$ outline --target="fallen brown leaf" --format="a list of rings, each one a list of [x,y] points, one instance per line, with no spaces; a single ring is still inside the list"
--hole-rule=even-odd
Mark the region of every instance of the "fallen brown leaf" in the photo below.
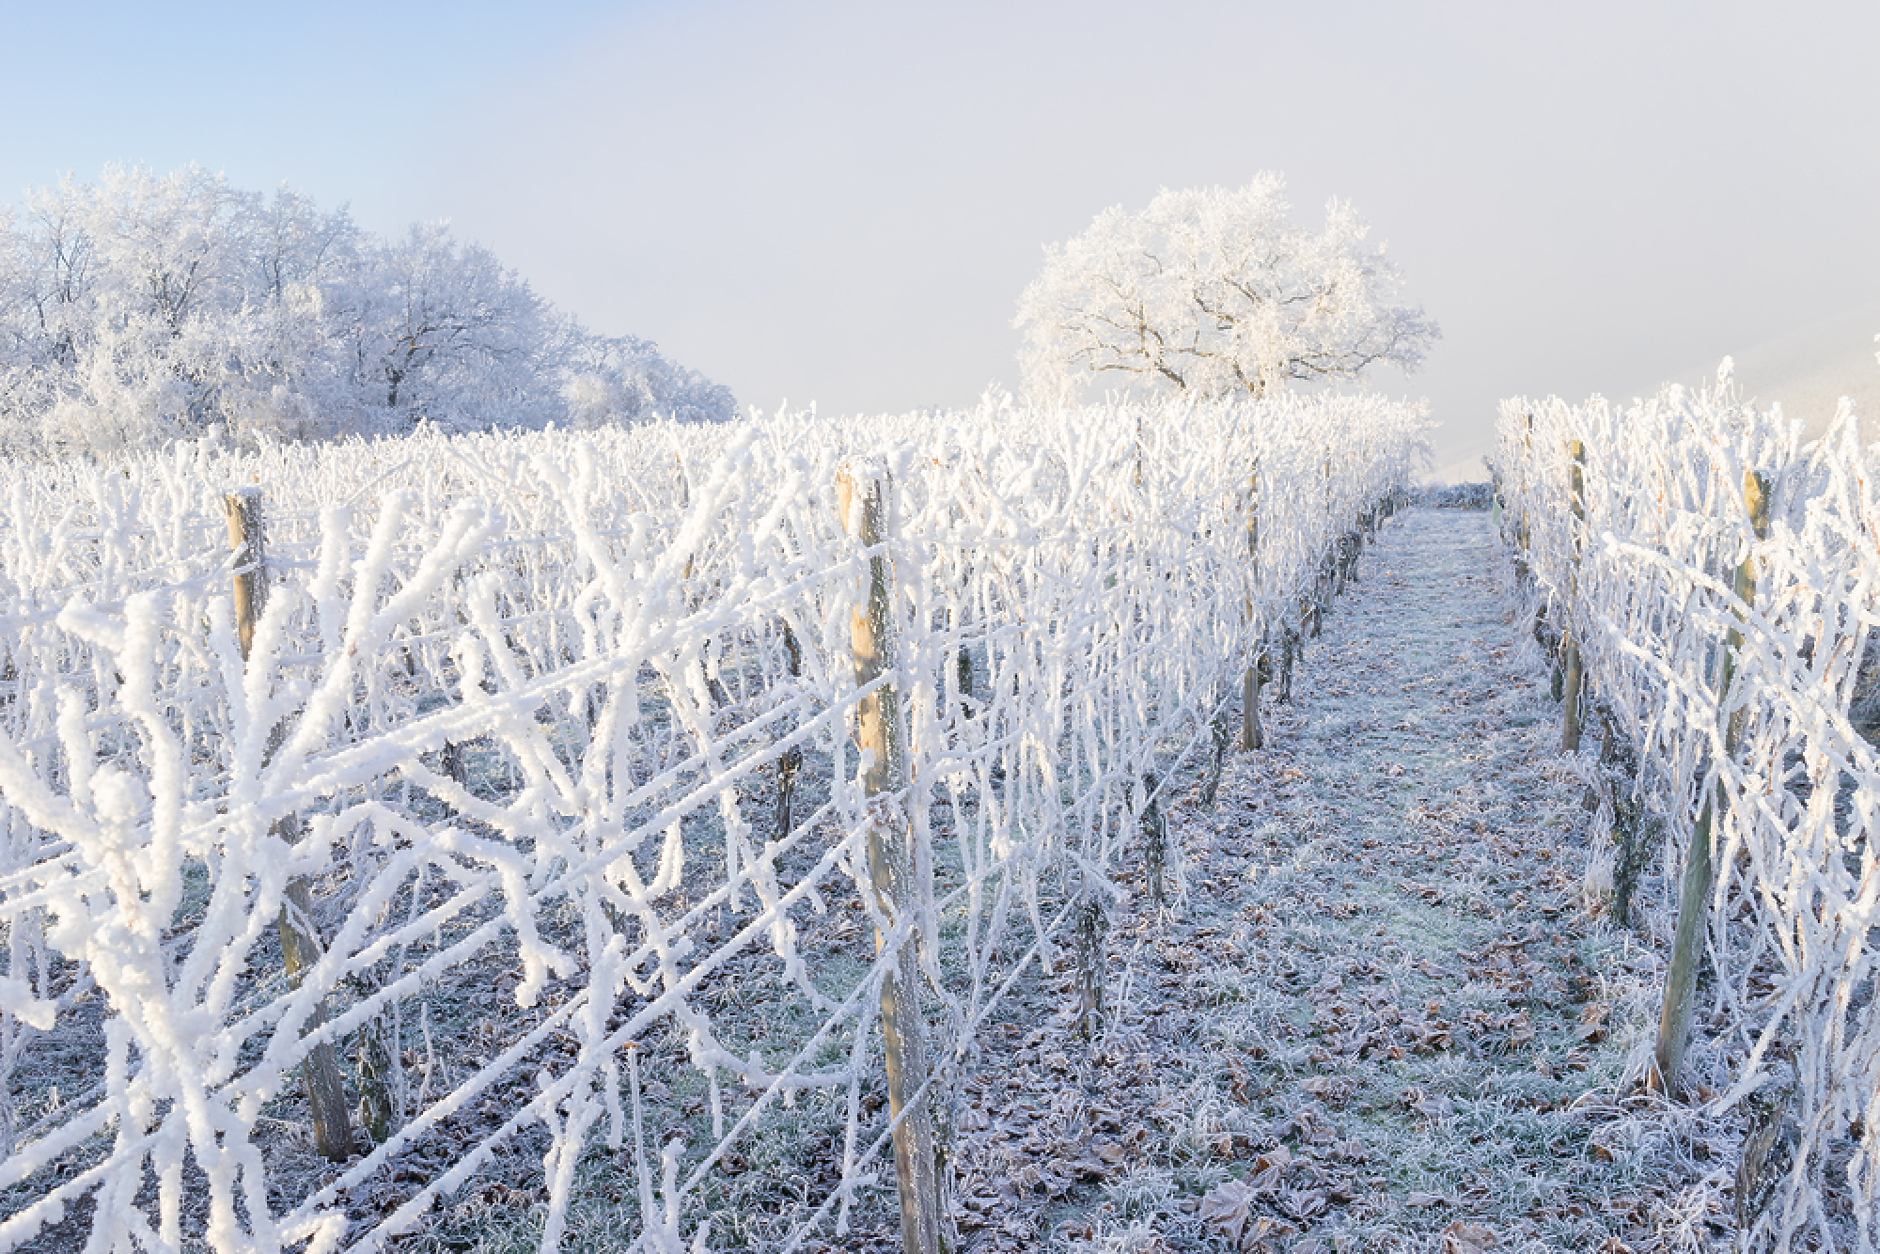
[[[1454,1221],[1443,1232],[1443,1254],[1480,1254],[1498,1244],[1496,1234],[1485,1226]]]
[[[1204,1224],[1236,1246],[1240,1246],[1252,1220],[1252,1206],[1254,1190],[1243,1181],[1229,1180],[1215,1187],[1201,1198],[1196,1214]]]

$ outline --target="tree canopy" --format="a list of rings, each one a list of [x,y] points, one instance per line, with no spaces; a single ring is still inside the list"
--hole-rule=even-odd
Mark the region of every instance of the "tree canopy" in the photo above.
[[[1344,201],[1331,201],[1323,230],[1314,233],[1292,223],[1281,176],[1265,172],[1243,189],[1162,190],[1140,214],[1108,208],[1080,236],[1048,248],[1043,271],[1021,296],[1015,325],[1025,334],[1022,361],[1029,392],[1068,396],[1095,379],[1134,389],[1186,392],[1212,397],[1242,392],[1258,396],[1299,382],[1357,378],[1380,361],[1413,371],[1441,332],[1420,308],[1393,303],[1402,284],[1383,247],[1366,248],[1367,225]]]
[[[32,456],[153,445],[220,427],[231,439],[307,439],[408,430],[423,421],[454,430],[628,421],[654,413],[690,420],[729,418],[736,408],[729,390],[663,358],[649,341],[595,335],[543,299],[485,248],[455,239],[446,223],[426,223],[388,240],[360,229],[343,209],[326,211],[289,189],[267,196],[231,188],[223,177],[193,167],[162,177],[142,169],[110,169],[96,185],[71,182],[30,192],[21,210],[0,210],[0,451]]]

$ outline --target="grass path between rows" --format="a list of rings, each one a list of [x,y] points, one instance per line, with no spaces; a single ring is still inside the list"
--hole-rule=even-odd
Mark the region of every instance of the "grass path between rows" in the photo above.
[[[1044,981],[1034,1008],[992,1035],[956,1114],[963,1248],[970,1251],[1476,1251],[1704,1249],[1725,1232],[1728,1148],[1623,1084],[1628,1054],[1648,1029],[1656,961],[1645,947],[1591,919],[1581,899],[1588,821],[1583,786],[1559,755],[1559,718],[1532,649],[1521,649],[1491,526],[1483,513],[1417,510],[1393,520],[1308,649],[1291,704],[1268,709],[1266,750],[1234,756],[1212,811],[1184,778],[1171,814],[1185,894],[1158,913],[1144,883],[1110,921],[1110,1028],[1093,1049],[1071,1035],[1069,976]]]

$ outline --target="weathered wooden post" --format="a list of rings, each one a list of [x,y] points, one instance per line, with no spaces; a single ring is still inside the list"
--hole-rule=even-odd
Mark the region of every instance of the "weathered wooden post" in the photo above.
[[[1528,476],[1531,467],[1533,418],[1531,414],[1524,415],[1523,455],[1517,467],[1521,475],[1523,508],[1517,530],[1518,550],[1514,562],[1517,585],[1526,585],[1529,573],[1529,531],[1525,489]]]
[[[1570,624],[1564,638],[1563,734],[1562,753],[1578,752],[1582,733],[1581,699],[1583,683],[1583,664],[1580,648]],[[1569,497],[1572,517],[1571,530],[1571,560],[1569,601],[1574,597],[1582,551],[1585,520],[1584,475],[1585,450],[1583,441],[1575,439],[1569,441]]]
[[[265,607],[267,588],[265,573],[265,531],[261,489],[257,486],[235,488],[224,495],[223,503],[231,551],[239,561],[231,584],[239,648],[245,665],[250,655],[255,627]]]
[[[893,1139],[905,1254],[939,1254],[941,1221],[939,1181],[930,1101],[909,1109],[929,1073],[920,998],[920,968],[915,934],[907,935],[882,981],[880,997],[890,1118],[899,1121]],[[868,760],[863,773],[870,878],[883,928],[891,929],[916,909],[921,896],[916,885],[912,829],[900,803],[907,781],[897,690],[891,682],[861,698],[855,713],[856,740]],[[868,462],[848,462],[838,471],[837,505],[843,529],[869,551],[865,596],[851,613],[851,645],[856,686],[866,687],[894,670],[895,628],[892,610],[892,568],[881,548],[887,536],[887,475],[883,468]],[[877,931],[878,954],[888,941],[887,930]]]
[[[1654,1059],[1659,1083],[1667,1094],[1672,1091],[1686,1051],[1693,1009],[1693,992],[1713,876],[1712,837],[1715,811],[1729,803],[1722,783],[1707,791],[1690,842],[1681,884],[1677,916]],[[1768,538],[1771,482],[1768,476],[1751,471],[1745,474],[1742,494],[1756,540]],[[1758,574],[1753,549],[1736,570],[1734,588],[1739,622],[1754,599]],[[1727,701],[1743,636],[1738,628],[1730,628],[1721,660],[1717,699],[1720,710]],[[1726,757],[1734,752],[1742,730],[1745,711],[1733,712],[1725,728],[1724,747]]]
[[[250,656],[255,628],[264,610],[268,588],[265,573],[265,531],[261,488],[244,486],[223,495],[230,547],[240,562],[233,579],[233,596],[239,649],[245,664]],[[345,1161],[354,1151],[350,1118],[335,1049],[329,1040],[313,1046],[302,1065],[318,1152],[332,1161]],[[288,882],[277,925],[290,989],[299,989],[306,969],[318,959],[321,947],[312,925],[312,904],[309,885],[299,876]],[[293,844],[301,834],[297,819],[290,815],[275,824],[271,833]],[[270,759],[281,743],[282,733],[278,726],[271,730],[265,755]],[[327,1019],[323,1003],[310,1019],[307,1030],[316,1029]]]
[[[1258,517],[1259,465],[1256,459],[1250,474],[1247,525],[1248,562],[1245,578],[1246,596],[1245,611],[1251,649],[1244,672],[1241,741],[1240,747],[1244,752],[1263,748],[1263,732],[1259,711],[1262,680],[1262,663],[1265,646],[1264,640],[1250,642],[1255,616],[1254,590],[1258,569]]]

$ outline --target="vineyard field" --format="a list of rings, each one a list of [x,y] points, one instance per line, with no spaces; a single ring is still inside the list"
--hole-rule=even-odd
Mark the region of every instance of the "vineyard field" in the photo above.
[[[1222,748],[1216,723],[1344,568],[1331,556],[1380,521],[1421,455],[1421,411],[1371,398],[1326,397],[1236,407],[1164,406],[906,419],[410,440],[236,454],[201,445],[108,468],[76,464],[11,472],[0,553],[9,644],[0,707],[6,867],[0,878],[9,1110],[0,1247],[88,1238],[97,1249],[378,1249],[451,1215],[449,1200],[540,1181],[539,1248],[555,1249],[589,1205],[598,1161],[624,1165],[613,1220],[640,1249],[791,1248],[842,1233],[893,1184],[879,1070],[882,1006],[908,1004],[930,1060],[900,1124],[931,1117],[1011,987],[1070,961],[1072,926],[1127,895],[1115,880],[1173,772]],[[887,664],[863,680],[853,632],[877,596]],[[242,487],[265,532],[232,551],[223,497]],[[886,761],[850,736],[872,717],[895,727]],[[1180,849],[1152,847],[1172,896],[1182,893]],[[879,508],[874,537],[838,489]]]

